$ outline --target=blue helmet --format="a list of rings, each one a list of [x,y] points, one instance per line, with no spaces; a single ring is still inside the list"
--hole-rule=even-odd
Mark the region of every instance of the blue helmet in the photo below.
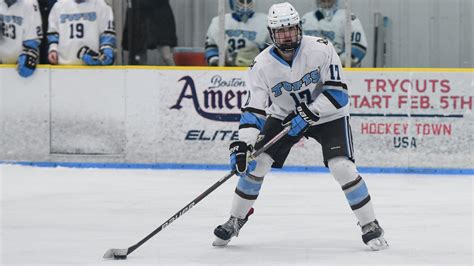
[[[254,0],[229,0],[231,11],[232,9],[233,17],[240,21],[242,21],[246,22],[248,18],[252,17],[255,11],[255,7]]]

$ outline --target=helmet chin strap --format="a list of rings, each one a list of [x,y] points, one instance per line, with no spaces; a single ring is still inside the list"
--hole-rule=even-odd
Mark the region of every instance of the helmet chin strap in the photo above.
[[[287,49],[282,49],[278,47],[277,46],[278,51],[283,54],[285,55],[289,55],[288,56],[293,54],[296,50],[295,48]]]
[[[295,51],[297,47],[296,45],[296,47],[290,44],[280,44],[277,46],[278,50],[279,50],[284,53],[288,53],[287,54]]]

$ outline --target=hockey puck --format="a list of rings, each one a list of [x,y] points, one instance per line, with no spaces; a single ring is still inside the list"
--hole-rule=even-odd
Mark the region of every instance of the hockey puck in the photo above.
[[[127,255],[114,255],[114,259],[117,260],[123,260],[127,259]]]

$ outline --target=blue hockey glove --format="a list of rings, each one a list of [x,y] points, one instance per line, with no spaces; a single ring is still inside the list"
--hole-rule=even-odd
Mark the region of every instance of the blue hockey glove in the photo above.
[[[31,76],[34,72],[36,68],[38,56],[38,52],[36,50],[32,49],[26,49],[19,55],[18,60],[17,69],[20,76],[25,78]]]
[[[291,125],[291,129],[287,134],[294,137],[301,136],[310,126],[314,126],[319,119],[319,114],[314,113],[309,109],[305,103],[301,103],[296,109],[296,110],[291,113],[283,120],[282,125],[286,127],[286,126]]]
[[[102,65],[112,65],[114,62],[114,50],[111,48],[105,48],[101,50],[101,55],[100,57],[102,61]]]
[[[256,160],[249,161],[249,158],[253,150],[253,146],[249,145],[242,141],[235,141],[230,144],[229,150],[230,152],[230,162],[232,170],[236,170],[239,176],[255,170],[256,164]]]
[[[94,66],[101,65],[102,65],[102,61],[100,59],[100,54],[98,53],[86,46],[84,46],[80,48],[78,52],[77,57],[82,60],[88,65]]]

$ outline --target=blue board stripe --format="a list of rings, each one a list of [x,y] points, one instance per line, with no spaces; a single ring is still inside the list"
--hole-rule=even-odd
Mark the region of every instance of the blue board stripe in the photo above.
[[[94,168],[117,169],[171,169],[194,170],[230,170],[229,165],[187,164],[162,163],[150,164],[124,163],[92,163],[70,162],[16,162],[0,161],[0,164],[8,164],[41,167],[59,167],[82,168]],[[460,168],[439,168],[395,167],[358,167],[359,172],[364,173],[376,173],[399,174],[408,174],[453,175],[474,175],[474,169]],[[306,172],[327,173],[328,169],[324,167],[316,166],[288,166],[281,169],[271,169],[275,172]]]

